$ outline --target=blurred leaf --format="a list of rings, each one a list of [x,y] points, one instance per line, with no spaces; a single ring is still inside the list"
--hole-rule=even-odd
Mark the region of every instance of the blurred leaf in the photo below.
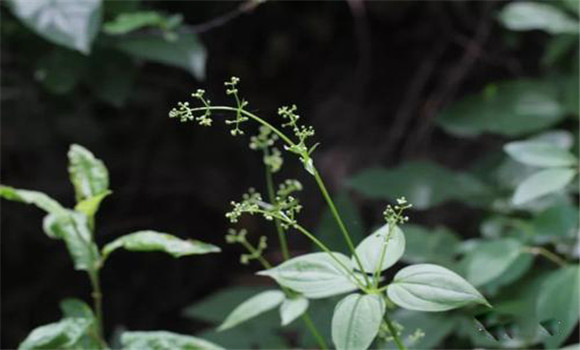
[[[542,57],[542,64],[543,64],[549,67],[553,66],[561,59],[568,57],[570,51],[577,49],[578,37],[574,35],[559,35],[551,38],[547,45],[543,56]]]
[[[281,325],[285,326],[291,323],[296,319],[302,315],[307,311],[309,304],[309,300],[300,295],[290,298],[286,298],[281,305],[280,308]]]
[[[560,121],[565,115],[565,108],[560,101],[558,85],[551,81],[524,79],[497,83],[495,92],[491,94],[480,93],[468,96],[456,102],[442,112],[437,121],[439,125],[452,134],[465,137],[478,135],[485,132],[515,137],[527,134],[544,129]]]
[[[84,318],[64,318],[60,321],[39,327],[33,330],[19,346],[18,350],[63,349],[61,350],[76,349],[77,343],[90,327],[91,321]]]
[[[404,327],[401,336],[405,341],[405,345],[410,349],[423,349],[442,348],[442,341],[455,330],[457,326],[457,320],[455,316],[450,314],[428,313],[414,311],[402,309],[398,309],[393,315],[392,318]],[[413,342],[409,341],[418,329],[426,335]],[[395,343],[389,343],[387,349],[396,349]]]
[[[101,160],[97,158],[87,149],[79,145],[73,144],[68,151],[69,165],[68,169],[71,181],[75,189],[75,193],[77,202],[100,195],[108,190],[109,186],[109,176],[107,168]]]
[[[118,108],[124,106],[126,99],[132,94],[135,79],[137,74],[137,67],[131,58],[124,54],[114,50],[98,50],[90,57],[89,68],[85,77],[85,81],[88,86],[98,98]]]
[[[200,338],[164,331],[132,331],[130,332],[124,332],[121,336],[121,343],[124,350],[173,350],[177,349],[184,350],[216,350],[223,349],[222,347]]]
[[[195,240],[184,240],[169,234],[148,230],[146,231],[140,231],[128,234],[121,237],[106,245],[102,251],[105,257],[109,255],[114,251],[121,248],[131,251],[147,252],[154,251],[159,251],[167,253],[177,258],[184,256],[220,252],[219,248],[213,245]]]
[[[49,237],[57,239],[63,239],[67,246],[70,255],[73,260],[75,269],[89,271],[93,269],[100,258],[97,247],[93,241],[92,235],[88,225],[87,216],[73,211],[68,210],[62,214],[50,214],[45,217],[43,224],[44,230]]]
[[[401,257],[405,250],[405,237],[400,228],[395,226],[391,231],[387,223],[380,228],[369,235],[356,247],[356,252],[361,262],[364,272],[373,273],[378,270],[383,271],[395,264]],[[351,260],[352,266],[357,266],[357,260],[353,256]]]
[[[350,234],[353,242],[360,242],[364,237],[364,230],[362,224],[362,220],[358,209],[346,192],[341,192],[334,199],[336,207],[340,214],[342,219]],[[332,251],[337,251],[346,254],[350,252],[348,247],[338,227],[334,217],[329,209],[325,209],[316,229],[316,236]]]
[[[467,271],[467,280],[476,286],[481,286],[493,280],[503,274],[508,268],[521,254],[521,243],[514,239],[507,238],[487,241],[479,243],[476,248],[464,258],[468,260]]]
[[[218,331],[226,330],[234,327],[265,312],[266,312],[275,308],[283,302],[285,298],[285,294],[279,290],[268,290],[253,296],[236,307],[228,316],[218,328]]]
[[[59,0],[11,0],[10,2],[13,13],[28,27],[44,38],[54,43],[86,54],[90,53],[92,43],[98,32],[101,21],[101,0],[85,0],[81,1]]]
[[[7,186],[0,185],[0,197],[1,197],[7,200],[22,202],[28,204],[32,204],[48,213],[53,214],[59,214],[64,212],[65,210],[59,203],[42,192],[19,189]]]
[[[341,262],[341,266],[326,252],[313,253],[306,254],[290,259],[275,267],[270,269],[258,272],[258,275],[271,277],[281,285],[301,293],[306,297],[310,299],[322,298],[345,293],[358,289],[356,284],[344,269],[342,265],[352,271],[353,267],[348,257],[340,253],[334,252],[333,254],[334,258]]]
[[[388,285],[387,294],[393,303],[403,308],[411,310],[431,312],[436,312],[445,311],[461,307],[471,303],[476,303],[488,306],[490,305],[481,294],[463,278],[457,274],[441,266],[430,264],[419,264],[406,267],[400,270],[395,276],[392,283]]]
[[[444,227],[438,227],[431,230],[417,225],[407,224],[404,226],[405,232],[406,248],[402,260],[409,263],[435,263],[449,268],[453,263],[455,254],[457,250],[460,239],[455,233]]]
[[[95,318],[92,309],[84,302],[78,299],[69,298],[62,301],[61,300],[60,307],[65,317],[70,318],[74,318],[85,319],[90,322],[90,326],[93,326]],[[91,332],[85,332],[81,338],[75,343],[75,348],[87,349],[97,349],[101,347],[101,345],[95,338],[89,334]]]
[[[46,55],[40,58],[37,64],[34,74],[36,80],[40,82],[45,89],[54,94],[65,94],[71,92],[76,86],[85,69],[87,58],[75,52],[58,48],[56,48]]]
[[[570,237],[575,237],[578,231],[578,223],[580,219],[580,215],[577,207],[573,205],[559,205],[547,209],[534,217],[531,223],[535,232],[534,238],[536,243],[541,244],[550,243],[548,242],[555,243],[559,238]]]
[[[181,34],[174,40],[168,40],[160,36],[150,36],[128,37],[119,38],[116,45],[118,49],[138,58],[181,68],[186,70],[192,74],[196,79],[201,80],[205,79],[205,68],[207,57],[207,53],[205,48],[195,34]]]
[[[165,30],[171,30],[181,24],[182,20],[182,15],[166,16],[158,12],[152,11],[138,11],[140,12],[124,13],[119,14],[114,20],[107,22],[103,25],[103,30],[106,34],[113,35],[122,35],[146,27],[156,27]]]
[[[509,3],[503,8],[499,16],[500,20],[505,27],[511,30],[517,31],[536,30],[542,30],[552,34],[560,34],[565,33],[578,34],[579,28],[578,20],[570,16],[556,7],[546,3],[534,2],[522,2]]]
[[[347,350],[356,349],[365,350],[369,348],[378,333],[385,311],[385,304],[381,296],[376,294],[350,294],[338,302],[334,311],[332,318],[332,338],[337,350]]]
[[[576,174],[575,169],[563,168],[552,168],[544,170],[538,172],[528,178],[518,186],[512,200],[514,204],[519,205],[545,195],[562,189],[573,180]]]
[[[534,141],[516,141],[506,144],[504,147],[505,152],[509,154],[514,159],[525,164],[540,167],[553,167],[570,166],[577,163],[577,159],[569,152],[559,147],[546,142]]]
[[[423,161],[409,162],[392,169],[377,168],[365,170],[355,175],[349,182],[352,188],[370,198],[377,199],[387,199],[393,201],[403,196],[417,209],[427,209],[450,200],[459,200],[474,204],[480,204],[482,199],[489,194],[487,187],[477,179],[465,173],[453,172],[434,163]]]
[[[555,348],[560,346],[570,335],[574,329],[578,321],[579,315],[579,299],[578,301],[580,278],[580,270],[578,265],[574,265],[556,270],[549,275],[541,286],[537,304],[538,317],[540,322],[554,320],[558,325],[556,334],[551,337],[546,338],[544,342],[546,348]]]

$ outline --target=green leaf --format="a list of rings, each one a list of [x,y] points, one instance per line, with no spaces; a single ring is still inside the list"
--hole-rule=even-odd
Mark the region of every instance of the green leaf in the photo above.
[[[84,302],[78,299],[69,298],[62,301],[61,300],[60,307],[65,317],[70,318],[85,319],[90,322],[91,326],[94,326],[95,317],[91,308],[91,307]],[[101,347],[97,339],[87,331],[75,344],[73,348],[78,349],[97,349]]]
[[[544,342],[546,348],[552,349],[560,346],[570,335],[575,328],[579,317],[579,300],[578,300],[580,280],[580,266],[574,265],[559,269],[551,273],[541,285],[537,303],[538,321],[555,321],[558,325],[556,333],[551,337],[546,338]]]
[[[283,327],[291,323],[296,319],[306,312],[307,308],[308,310],[309,303],[308,299],[307,299],[302,296],[297,296],[290,298],[286,298],[282,303],[280,307],[280,311],[281,323]]]
[[[120,39],[115,46],[122,51],[139,58],[181,68],[191,73],[196,79],[201,80],[205,79],[205,68],[207,57],[207,52],[195,34],[181,34],[174,40],[168,40],[159,36],[144,36]]]
[[[0,185],[0,197],[9,200],[21,202],[28,204],[32,204],[48,213],[55,214],[59,214],[64,212],[65,210],[59,203],[45,194],[41,192],[27,190],[17,189],[12,187]]]
[[[121,336],[121,343],[124,350],[186,350],[218,350],[223,348],[206,340],[196,337],[183,335],[166,331],[132,331],[128,332],[124,332]]]
[[[443,349],[442,342],[447,337],[455,330],[458,325],[457,317],[454,315],[439,313],[426,313],[402,309],[398,309],[392,316],[393,320],[404,326],[400,336],[404,341],[408,349]],[[418,330],[426,335],[412,341]],[[389,345],[388,349],[396,349],[395,344]]]
[[[561,239],[569,237],[570,238],[575,238],[578,231],[578,224],[580,220],[580,215],[578,207],[566,204],[564,204],[551,207],[544,211],[539,213],[532,221],[532,225],[535,232],[534,241],[539,244],[552,243],[556,243]]]
[[[340,265],[326,253],[322,252],[302,255],[287,261],[271,269],[259,272],[258,275],[268,276],[276,280],[279,284],[301,293],[306,297],[310,299],[323,298],[349,292],[357,289],[357,285],[347,273],[342,266],[352,270],[353,267],[349,258],[342,254],[334,252],[333,255],[342,265]]]
[[[285,298],[284,293],[278,290],[268,290],[256,295],[245,301],[233,310],[219,327],[217,331],[222,331],[236,326],[263,313],[275,308],[283,302]]]
[[[467,280],[476,286],[481,286],[493,280],[503,274],[514,261],[520,256],[522,247],[520,242],[511,238],[505,238],[482,242],[466,256],[467,262]]]
[[[133,86],[138,71],[137,66],[132,58],[125,54],[116,50],[101,49],[96,51],[90,58],[86,75],[84,77],[84,82],[99,99],[118,108],[122,107],[125,103],[127,99],[134,91]]]
[[[440,266],[429,264],[418,264],[409,266],[402,269],[395,275],[392,283],[388,285],[387,290],[388,297],[398,306],[411,310],[433,312],[444,311],[461,307],[471,303],[477,303],[489,306],[488,302],[478,291],[459,275],[447,269]]]
[[[488,192],[488,188],[478,180],[468,174],[453,172],[434,163],[425,161],[408,162],[393,169],[376,168],[365,170],[355,175],[349,182],[353,189],[370,198],[377,199],[387,199],[393,201],[403,196],[417,209],[427,209],[450,200],[466,201],[475,204],[480,203],[481,198],[485,198]]]
[[[147,27],[157,27],[164,30],[172,29],[181,23],[182,19],[180,15],[168,17],[158,12],[152,11],[138,11],[140,12],[125,13],[121,13],[113,20],[108,22],[103,25],[103,30],[106,34],[113,35],[121,35],[129,33],[133,31]]]
[[[109,178],[108,171],[103,162],[95,157],[92,153],[80,145],[72,144],[68,152],[69,164],[68,168],[71,180],[75,189],[75,193],[77,202],[93,197],[97,196],[108,190],[109,186]]]
[[[455,233],[444,227],[438,227],[432,230],[417,225],[409,224],[405,224],[405,237],[406,245],[404,254],[402,260],[409,263],[434,263],[449,267],[453,264],[456,251],[457,251],[460,239]]]
[[[41,57],[38,62],[34,73],[35,79],[40,82],[45,89],[54,94],[62,95],[71,92],[76,86],[85,69],[87,60],[86,57],[76,52],[56,47],[49,53]]]
[[[88,271],[93,269],[100,258],[97,247],[93,241],[92,235],[88,225],[87,216],[68,210],[63,214],[50,214],[45,217],[43,223],[44,230],[49,237],[57,239],[61,239],[65,241],[67,248],[72,259],[76,270],[84,270]]]
[[[169,234],[149,230],[145,231],[140,231],[125,235],[106,245],[102,250],[103,256],[107,257],[114,251],[121,248],[131,251],[138,251],[142,252],[159,251],[167,253],[177,258],[184,256],[220,252],[220,248],[210,244],[195,240],[184,240]]]
[[[400,259],[404,252],[405,248],[405,237],[400,228],[396,226],[391,230],[387,223],[366,238],[357,246],[355,251],[361,262],[364,272],[373,273],[379,268],[379,271],[383,271],[392,266]],[[351,259],[353,266],[357,266],[353,256]]]
[[[34,31],[40,36],[54,43],[86,54],[90,53],[92,43],[96,36],[101,22],[101,0],[95,0],[74,1],[64,0],[37,0],[33,1],[25,0],[10,0],[12,12],[28,27]]]
[[[365,234],[362,223],[363,222],[358,209],[346,191],[338,194],[334,200],[337,209],[354,242],[362,241]],[[337,251],[345,254],[350,252],[348,246],[341,234],[337,234],[338,227],[335,219],[330,209],[326,209],[322,215],[315,232],[317,237],[332,251]]]
[[[514,137],[523,135],[542,130],[555,124],[564,118],[566,114],[565,108],[560,101],[560,94],[558,85],[552,81],[546,80],[519,79],[511,81],[500,82],[493,85],[495,88],[493,93],[485,93],[485,90],[477,94],[468,96],[456,102],[442,112],[437,120],[438,124],[448,132],[455,135],[464,137],[469,136],[477,136],[483,133],[491,133]]]
[[[549,4],[534,2],[517,2],[506,5],[502,10],[498,18],[506,28],[516,31],[539,30],[545,31],[551,34],[560,34],[565,33],[578,34],[579,28],[578,21],[556,7]]]
[[[108,190],[96,196],[85,199],[77,203],[75,207],[75,211],[85,214],[88,217],[93,217],[99,209],[101,202],[108,196],[113,192]]]
[[[18,350],[38,350],[43,349],[47,350],[54,349],[74,349],[76,344],[87,331],[91,324],[91,321],[84,318],[65,318],[60,321],[39,327],[33,330],[19,346]]]
[[[512,200],[515,205],[520,205],[527,202],[550,193],[558,191],[562,189],[573,180],[576,174],[575,169],[563,168],[551,168],[536,173],[525,180],[517,188],[512,199]]]
[[[517,141],[509,143],[504,146],[504,150],[513,158],[518,161],[528,165],[542,167],[554,167],[571,166],[577,163],[577,161],[573,154],[555,145],[546,142],[530,141]]]
[[[372,294],[363,295],[359,294],[350,294],[341,300],[337,305],[334,311],[332,319],[332,338],[337,350],[366,349],[371,345],[379,330],[385,310],[385,305],[380,295]]]

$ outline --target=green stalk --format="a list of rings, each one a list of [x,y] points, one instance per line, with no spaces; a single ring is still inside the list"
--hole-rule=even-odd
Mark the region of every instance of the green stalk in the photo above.
[[[284,261],[289,260],[290,256],[286,237],[285,235],[279,219],[275,218],[275,225],[278,236],[283,257]],[[267,186],[267,190],[270,203],[274,204],[275,200],[275,194],[273,176],[272,172],[269,167],[265,165],[266,180]],[[269,155],[267,147],[264,151],[264,155],[265,157]]]
[[[384,320],[386,324],[388,329],[392,336],[394,341],[396,344],[398,349],[401,350],[406,350],[406,348],[404,344],[400,338],[397,332],[388,315],[388,311],[385,311],[384,318]]]
[[[101,292],[99,273],[98,269],[89,271],[89,275],[93,291],[91,295],[92,295],[95,312],[95,331],[97,339],[100,344],[103,348],[107,348],[106,342],[104,341],[103,330],[103,322],[102,299],[102,290]]]

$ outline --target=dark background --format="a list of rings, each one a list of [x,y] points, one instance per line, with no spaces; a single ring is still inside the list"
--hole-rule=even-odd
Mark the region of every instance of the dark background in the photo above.
[[[110,107],[82,88],[61,97],[48,93],[34,80],[34,60],[47,44],[32,33],[2,37],[2,161],[1,182],[15,187],[42,190],[68,206],[73,206],[73,190],[68,181],[66,151],[71,143],[83,144],[108,165],[114,195],[106,200],[97,218],[98,241],[103,244],[124,233],[149,228],[219,244],[226,253],[176,259],[161,254],[115,253],[103,271],[102,282],[105,295],[105,318],[109,336],[118,324],[131,329],[164,329],[188,333],[203,326],[181,317],[182,308],[226,285],[252,283],[254,267],[240,266],[238,247],[227,246],[223,237],[228,226],[224,216],[230,200],[238,198],[247,187],[263,184],[260,156],[247,149],[247,139],[233,139],[221,122],[209,129],[179,123],[166,117],[171,107],[202,86],[216,105],[224,101],[223,84],[232,74],[241,78],[241,94],[250,101],[250,108],[271,119],[280,105],[296,103],[305,122],[317,128],[316,140],[323,142],[317,152],[317,164],[334,193],[344,188],[345,178],[360,169],[373,165],[393,166],[403,160],[429,158],[455,169],[465,168],[475,159],[501,143],[493,136],[467,141],[451,137],[434,127],[433,119],[442,108],[463,95],[479,90],[489,82],[514,77],[535,76],[547,35],[540,33],[527,33],[515,50],[494,17],[504,3],[492,1],[482,2],[367,2],[361,12],[356,2],[270,2],[199,35],[209,52],[206,82],[198,82],[181,70],[148,62],[140,71],[129,99],[123,108]],[[58,300],[77,295],[89,301],[89,284],[83,273],[75,272],[61,242],[48,239],[41,230],[42,213],[35,208],[2,201],[2,227],[2,321],[2,348],[14,348],[32,328],[59,319]],[[233,10],[239,3],[225,2],[148,1],[145,6],[183,14],[187,23],[198,24]],[[414,216],[414,222],[446,224],[467,236],[477,234],[467,223],[477,213],[449,204]],[[310,178],[304,177],[304,224],[311,227],[318,222],[323,203]],[[377,221],[384,203],[371,203],[355,197],[363,211],[366,227]],[[298,176],[302,168],[289,156],[283,175]],[[255,235],[270,227],[248,219],[245,223]],[[290,244],[295,251],[307,248],[306,242],[294,235]],[[11,13],[1,8],[3,25],[16,23]],[[271,260],[279,259],[274,246],[269,253]]]

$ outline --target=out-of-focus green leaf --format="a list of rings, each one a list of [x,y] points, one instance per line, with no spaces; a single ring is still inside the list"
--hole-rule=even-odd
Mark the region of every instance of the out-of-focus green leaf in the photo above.
[[[294,297],[285,299],[280,306],[281,325],[285,326],[289,324],[306,312],[308,308],[309,302],[305,297],[301,296],[296,296]]]
[[[67,246],[70,255],[73,260],[75,269],[78,270],[92,270],[100,257],[97,247],[93,241],[92,235],[88,225],[87,217],[83,214],[68,210],[63,214],[49,214],[44,218],[43,227],[47,235],[52,238],[64,240]]]
[[[78,299],[69,298],[61,301],[60,306],[62,312],[66,318],[85,319],[90,322],[91,328],[94,324],[95,317],[92,309],[84,302]],[[86,332],[75,344],[72,348],[79,349],[97,349],[102,346],[95,337],[96,336],[88,334],[91,332]]]
[[[537,2],[514,2],[506,5],[502,10],[499,16],[500,20],[505,27],[511,30],[517,31],[538,30],[542,30],[552,34],[561,34],[565,33],[578,34],[579,28],[578,20],[570,16],[556,7],[550,4]]]
[[[173,350],[177,349],[184,350],[219,350],[223,348],[206,340],[191,336],[183,335],[166,331],[132,331],[130,332],[124,332],[121,336],[121,342],[123,349],[130,350]]]
[[[573,49],[577,47],[578,40],[577,36],[573,35],[559,35],[552,38],[548,43],[544,54],[542,58],[542,63],[547,66],[553,66],[559,61],[565,57],[567,57],[567,54]]]
[[[442,348],[441,344],[444,339],[454,331],[457,326],[457,317],[449,314],[427,313],[402,309],[398,309],[392,316],[395,321],[404,326],[401,337],[404,341],[408,349],[423,349]],[[413,336],[418,330],[426,335],[413,341]],[[389,343],[387,349],[396,349],[395,343]]]
[[[559,147],[546,142],[532,141],[516,141],[506,144],[504,147],[505,152],[509,154],[514,159],[525,164],[540,167],[553,167],[570,166],[577,163],[577,159],[569,152]]]
[[[547,338],[544,342],[545,346],[550,349],[559,347],[568,337],[574,329],[578,321],[579,315],[579,300],[580,270],[578,265],[574,265],[559,269],[551,273],[545,280],[540,289],[537,305],[538,318],[540,322],[545,321],[554,321],[557,325],[556,334]]]
[[[122,107],[127,99],[133,91],[133,86],[137,73],[137,66],[130,57],[116,50],[97,50],[90,58],[87,73],[85,76],[85,82],[95,95],[100,99],[116,107]]]
[[[434,163],[423,161],[409,162],[392,169],[377,168],[365,170],[355,175],[349,182],[352,188],[370,198],[379,199],[387,199],[393,201],[403,196],[417,209],[427,209],[450,200],[459,200],[474,204],[480,204],[488,194],[488,187],[470,175],[451,171]]]
[[[400,270],[395,276],[392,283],[388,285],[387,292],[389,298],[397,305],[406,309],[420,311],[434,312],[445,311],[461,307],[471,303],[477,303],[489,306],[487,300],[472,286],[467,281],[457,274],[447,269],[437,265],[427,264],[418,264],[406,267]]]
[[[534,256],[530,254],[520,254],[499,276],[489,282],[487,282],[485,286],[486,290],[491,293],[495,293],[498,289],[515,282],[529,271],[533,264],[534,260]]]
[[[64,212],[65,210],[59,203],[42,192],[18,189],[12,187],[0,185],[0,197],[9,200],[32,204],[48,213],[55,214],[59,214]]]
[[[578,232],[578,223],[580,219],[578,208],[573,205],[559,205],[550,208],[540,213],[535,217],[533,219],[531,223],[535,232],[534,239],[536,243],[543,244],[550,242],[553,242],[561,238],[568,237],[575,237]]]
[[[316,230],[316,236],[332,251],[337,251],[346,254],[350,252],[348,247],[338,227],[335,219],[330,210],[328,209],[323,213]],[[358,209],[346,192],[338,194],[334,200],[337,208],[354,242],[361,241],[364,237],[364,231],[360,214]]]
[[[402,260],[409,263],[435,263],[449,268],[453,263],[460,239],[455,233],[444,227],[438,227],[432,230],[417,225],[409,224],[404,225],[405,232],[406,248]]]
[[[536,173],[528,178],[518,186],[512,200],[515,205],[519,205],[548,194],[562,189],[572,181],[576,174],[575,169],[563,168],[550,168]]]
[[[405,248],[405,237],[400,228],[396,226],[390,229],[388,224],[386,224],[371,234],[356,246],[356,252],[361,262],[364,272],[373,273],[378,270],[383,271],[395,264],[400,259],[404,252]],[[356,266],[357,262],[354,256],[351,260],[353,266]]]
[[[205,48],[195,34],[181,34],[174,40],[168,40],[160,36],[152,36],[129,37],[119,38],[116,44],[117,48],[125,52],[138,58],[181,68],[191,73],[196,79],[201,80],[205,79],[205,68],[207,57],[207,53]]]
[[[59,0],[37,0],[33,1],[25,0],[11,0],[10,2],[13,13],[28,27],[44,38],[54,43],[86,54],[90,53],[92,43],[98,32],[101,21],[101,0],[85,0],[81,1]]]
[[[86,199],[97,196],[107,191],[109,187],[109,176],[108,171],[103,162],[97,158],[87,149],[79,145],[71,145],[68,153],[69,163],[68,171],[69,169],[70,178],[75,190],[77,202],[80,202]]]
[[[436,122],[449,133],[459,136],[476,136],[486,132],[515,137],[541,130],[555,124],[565,117],[566,109],[560,101],[558,85],[551,81],[543,80],[519,79],[512,81],[506,81],[495,84],[496,87],[492,93],[481,93],[468,96],[456,102],[442,112]]]
[[[279,290],[269,290],[260,293],[250,298],[239,305],[233,310],[218,328],[218,331],[226,330],[234,327],[242,323],[259,315],[275,308],[283,302],[285,298],[285,296],[283,292]]]
[[[145,231],[140,231],[128,234],[121,237],[106,245],[102,250],[103,256],[107,257],[114,251],[121,248],[131,251],[138,251],[142,252],[159,251],[167,253],[177,258],[184,256],[213,253],[220,251],[219,247],[206,243],[195,240],[184,240],[169,234],[149,230]]]
[[[124,13],[119,14],[114,20],[107,22],[103,25],[103,30],[106,34],[113,35],[119,35],[126,34],[145,27],[156,27],[165,30],[172,30],[182,22],[182,15],[167,16],[155,11],[138,11],[140,12]]]
[[[508,238],[483,242],[478,244],[477,247],[466,256],[467,262],[467,280],[476,286],[481,286],[493,280],[498,277],[507,270],[510,265],[520,256],[522,247],[520,242],[514,239]]]
[[[65,318],[60,321],[39,327],[33,330],[19,346],[18,350],[32,350],[63,349],[61,350],[75,349],[78,342],[87,331],[93,321],[83,318]]]
[[[385,310],[385,304],[380,295],[372,294],[350,294],[338,302],[332,317],[332,338],[337,350],[347,350],[356,349],[365,350],[370,346],[377,335],[380,327]]]
[[[85,69],[87,61],[86,57],[76,52],[60,48],[56,48],[46,55],[41,57],[38,62],[34,73],[35,79],[41,83],[49,92],[56,94],[65,94],[71,92],[76,86]]]

